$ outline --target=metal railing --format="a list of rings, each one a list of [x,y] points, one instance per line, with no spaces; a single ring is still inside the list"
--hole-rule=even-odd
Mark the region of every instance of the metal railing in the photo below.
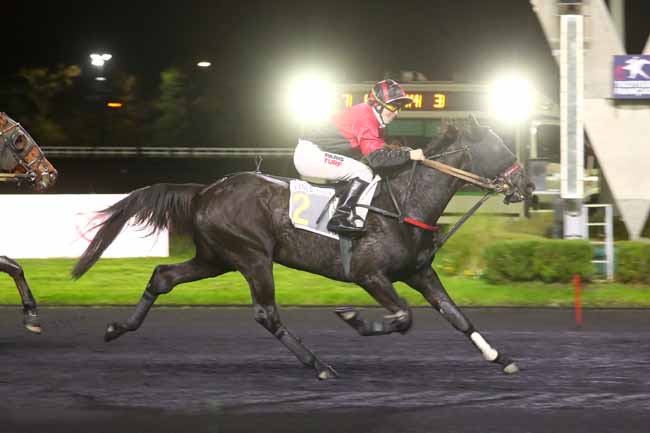
[[[41,148],[48,157],[63,158],[89,157],[96,158],[119,157],[134,158],[139,157],[162,158],[230,158],[253,157],[258,155],[266,157],[287,157],[293,155],[294,147],[277,148],[269,147],[246,147],[238,148],[216,147],[131,147],[125,146],[121,147],[65,146],[45,146]]]
[[[590,228],[593,227],[602,227],[604,230],[604,240],[600,241],[591,240],[590,242],[595,245],[600,245],[604,246],[605,254],[605,260],[596,259],[592,260],[592,264],[605,264],[605,272],[607,280],[612,281],[614,278],[614,254],[613,231],[613,209],[611,204],[590,204],[584,205],[585,231],[585,239],[591,239]],[[604,208],[605,212],[603,221],[595,222],[590,222],[589,217],[589,210],[594,208]]]

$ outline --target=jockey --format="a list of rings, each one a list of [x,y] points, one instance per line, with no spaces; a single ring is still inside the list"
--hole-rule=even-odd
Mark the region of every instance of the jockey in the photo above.
[[[355,214],[354,210],[361,195],[373,178],[373,169],[395,167],[412,160],[424,160],[422,149],[412,150],[393,149],[387,146],[383,139],[384,129],[397,115],[404,106],[413,102],[406,94],[401,85],[394,80],[386,79],[374,85],[366,103],[360,103],[332,116],[326,124],[312,129],[300,139],[294,153],[294,163],[298,172],[303,176],[335,181],[351,181],[327,227],[329,231],[352,236],[362,234],[366,228],[355,225]],[[358,161],[365,156],[368,165]]]

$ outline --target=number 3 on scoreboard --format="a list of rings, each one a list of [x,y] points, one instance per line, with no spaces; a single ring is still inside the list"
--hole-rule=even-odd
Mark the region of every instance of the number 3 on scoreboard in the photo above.
[[[308,209],[311,203],[308,195],[303,193],[298,193],[293,196],[294,203],[297,207],[295,209],[293,213],[292,218],[294,222],[301,225],[308,226],[310,221],[301,217],[301,214],[307,209]]]
[[[444,109],[446,106],[446,95],[441,93],[435,93],[433,96],[434,99],[433,104],[433,108],[440,109]]]

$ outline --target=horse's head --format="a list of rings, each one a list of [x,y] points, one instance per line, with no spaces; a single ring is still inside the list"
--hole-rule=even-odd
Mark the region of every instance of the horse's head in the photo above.
[[[4,113],[0,113],[0,171],[6,173],[11,173],[19,175],[24,175],[28,182],[33,183],[35,190],[40,192],[53,186],[56,181],[58,173],[51,163],[47,160],[44,154],[35,141],[20,124],[16,122]]]
[[[438,142],[436,150],[441,151],[441,147],[449,151],[466,151],[470,158],[467,170],[473,173],[488,179],[502,181],[506,187],[504,191],[506,204],[522,201],[530,197],[534,189],[534,185],[525,173],[523,168],[517,161],[516,157],[503,141],[491,128],[479,124],[475,117],[470,115],[466,126],[458,128],[452,125],[447,127],[442,139]]]

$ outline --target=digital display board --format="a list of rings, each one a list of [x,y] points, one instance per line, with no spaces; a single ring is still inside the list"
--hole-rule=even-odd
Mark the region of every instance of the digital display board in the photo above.
[[[487,94],[483,92],[453,91],[407,91],[407,95],[414,101],[403,109],[406,111],[483,111],[487,109]],[[341,94],[345,107],[350,107],[356,104],[367,101],[368,94],[361,92],[348,92]]]

